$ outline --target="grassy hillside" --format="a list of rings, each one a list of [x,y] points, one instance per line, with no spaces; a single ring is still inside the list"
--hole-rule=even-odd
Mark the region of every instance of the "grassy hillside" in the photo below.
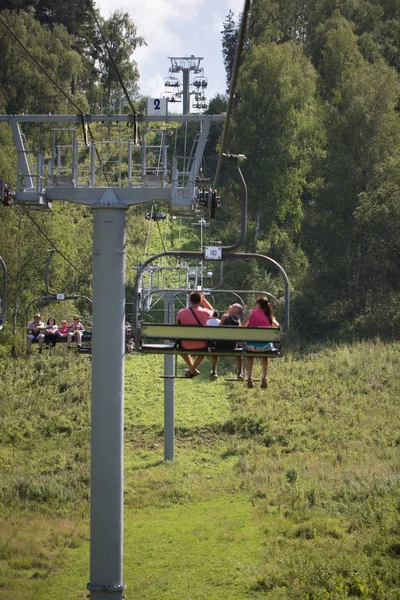
[[[271,366],[269,390],[248,390],[244,385],[227,381],[229,362],[222,362],[218,382],[208,382],[208,364],[196,380],[176,380],[176,462],[163,464],[163,386],[161,357],[128,356],[126,360],[125,527],[125,577],[128,598],[155,599],[340,599],[350,597],[394,600],[400,596],[400,549],[399,422],[400,358],[398,346],[379,342],[311,349],[302,353],[293,352]],[[86,596],[85,585],[89,578],[88,536],[90,360],[70,356],[61,348],[53,358],[46,355],[14,360],[2,359],[2,380],[0,384],[0,600],[77,600]]]

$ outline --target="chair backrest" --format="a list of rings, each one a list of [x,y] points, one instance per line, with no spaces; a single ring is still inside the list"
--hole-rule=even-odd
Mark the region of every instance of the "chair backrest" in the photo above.
[[[280,328],[256,327],[258,328],[229,326],[219,327],[204,327],[188,325],[162,324],[150,324],[146,323],[141,325],[138,332],[141,340],[145,339],[196,340],[209,340],[247,342],[280,342],[282,337],[282,333]]]

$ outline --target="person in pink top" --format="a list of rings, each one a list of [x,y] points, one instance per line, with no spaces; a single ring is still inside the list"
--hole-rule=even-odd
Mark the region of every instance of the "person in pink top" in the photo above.
[[[212,317],[214,310],[210,303],[206,299],[202,292],[194,291],[189,295],[189,306],[180,310],[177,315],[177,323],[184,325],[192,325],[205,326],[209,318]],[[193,378],[199,374],[197,368],[205,358],[204,356],[195,356],[193,361],[190,353],[195,355],[195,351],[182,356],[189,368],[184,375],[188,378]],[[204,340],[182,340],[181,344],[183,348],[192,351],[206,348],[206,344]]]
[[[257,301],[254,309],[250,311],[242,325],[244,327],[248,326],[253,327],[279,327],[279,324],[274,316],[272,306],[268,298],[264,297],[260,297]],[[268,386],[267,378],[268,370],[268,357],[261,358],[262,364],[262,377],[261,388],[266,389]],[[252,357],[247,359],[248,363],[248,373],[247,388],[253,388],[254,386],[252,375],[254,362],[254,358]],[[257,348],[261,349],[266,344],[260,343],[254,343],[250,344],[247,344],[247,350],[257,352]]]
[[[80,317],[78,315],[74,315],[73,320],[68,327],[69,330],[67,334],[67,348],[70,349],[71,347],[71,341],[74,339],[76,345],[79,349],[82,344],[82,338],[84,327],[80,321]]]
[[[61,320],[60,326],[58,327],[58,331],[56,332],[56,336],[59,338],[66,338],[69,330],[69,328],[66,320]]]

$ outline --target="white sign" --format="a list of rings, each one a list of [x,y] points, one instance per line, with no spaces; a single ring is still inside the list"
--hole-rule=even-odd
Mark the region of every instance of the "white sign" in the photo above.
[[[146,109],[147,116],[167,116],[167,98],[147,98]]]
[[[222,258],[222,247],[214,246],[205,246],[204,249],[204,255],[206,260],[221,260]]]
[[[63,300],[65,299],[65,295],[62,293],[58,294],[57,295],[57,300]]]

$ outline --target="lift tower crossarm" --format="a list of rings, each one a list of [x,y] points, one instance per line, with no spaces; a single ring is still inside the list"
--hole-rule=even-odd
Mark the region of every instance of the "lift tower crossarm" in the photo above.
[[[40,114],[32,115],[19,114],[21,115],[0,115],[0,122],[10,122],[15,121],[21,123],[40,123],[71,122],[82,123],[82,115],[56,115],[50,114],[44,115]],[[225,114],[217,115],[178,115],[174,114],[161,117],[152,115],[136,115],[136,122],[165,122],[169,123],[174,122],[203,122],[207,121],[214,122],[225,122]],[[130,123],[134,124],[134,119],[133,115],[127,114],[119,114],[111,115],[107,114],[99,115],[85,114],[84,119],[85,123],[109,123],[113,122]]]
[[[29,160],[30,155],[20,128],[21,123],[82,123],[82,119],[87,123],[134,123],[133,115],[120,114],[112,115],[25,115],[0,115],[0,122],[9,122],[12,130],[18,154],[18,171],[16,195],[16,203],[27,206],[51,208],[51,201],[62,200],[92,206],[103,201],[105,194],[109,196],[108,202],[130,206],[144,203],[162,201],[170,203],[172,212],[180,214],[191,214],[194,207],[196,181],[211,123],[223,121],[225,115],[169,115],[165,116],[139,115],[138,122],[197,122],[202,126],[195,149],[188,166],[188,172],[178,173],[178,164],[175,156],[173,160],[172,185],[167,179],[166,151],[164,155],[163,173],[158,183],[146,185],[146,172],[140,181],[133,181],[130,173],[128,179],[129,185],[105,185],[102,180],[97,182],[101,184],[96,186],[96,179],[101,170],[96,163],[95,148],[95,141],[91,140],[90,153],[90,176],[84,185],[75,174],[79,165],[74,162],[70,175],[53,179],[54,158],[48,163],[49,177],[47,182],[45,175],[45,159],[43,153],[38,152],[35,171]],[[146,152],[144,144],[142,152]],[[127,160],[130,165],[133,161]]]

